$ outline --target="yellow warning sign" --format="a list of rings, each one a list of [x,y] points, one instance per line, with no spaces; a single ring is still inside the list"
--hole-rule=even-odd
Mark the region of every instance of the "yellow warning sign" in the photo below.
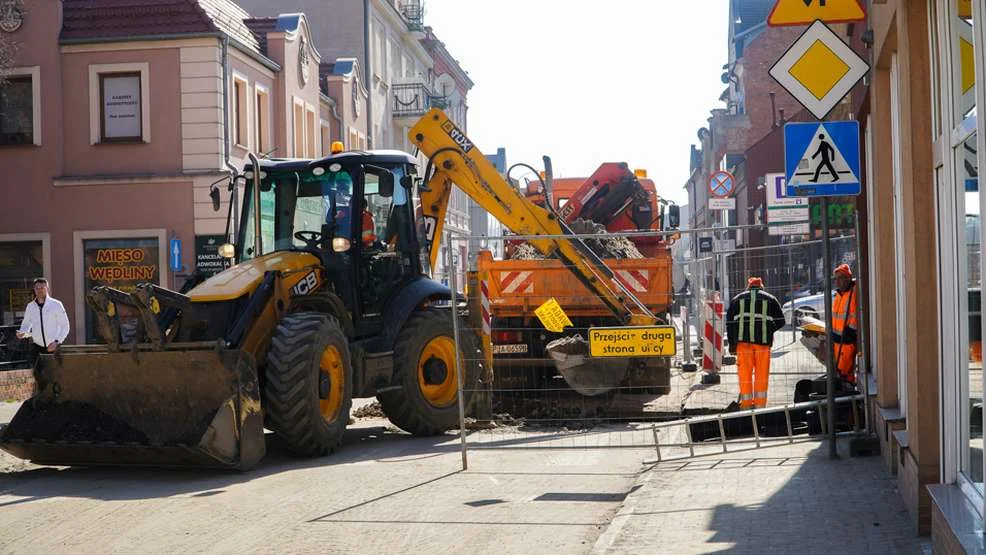
[[[535,314],[548,331],[557,332],[562,332],[566,326],[572,326],[573,324],[558,302],[553,297],[534,310]]]
[[[972,4],[971,0],[957,0],[957,10],[959,18],[968,19],[972,19]]]
[[[807,25],[817,20],[828,23],[842,23],[865,20],[866,12],[859,0],[777,0],[768,18],[767,25],[774,26]]]
[[[639,357],[672,356],[676,354],[676,332],[673,326],[640,326],[638,327],[618,327],[592,328],[588,329],[590,348],[590,357]]]

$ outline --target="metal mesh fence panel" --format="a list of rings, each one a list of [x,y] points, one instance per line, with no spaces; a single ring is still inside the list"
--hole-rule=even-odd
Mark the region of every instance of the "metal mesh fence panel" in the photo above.
[[[736,412],[739,387],[736,364],[726,351],[719,367],[703,371],[703,337],[707,324],[707,301],[719,297],[725,315],[731,297],[745,288],[749,276],[762,277],[766,289],[784,305],[785,326],[776,334],[771,350],[767,408],[793,405],[799,385],[825,375],[818,342],[814,344],[797,327],[812,316],[825,316],[815,306],[824,306],[821,287],[826,269],[820,267],[820,241],[714,253],[676,262],[657,234],[648,249],[645,233],[621,242],[644,246],[631,256],[612,256],[616,247],[598,244],[599,235],[584,234],[577,237],[599,254],[611,274],[600,275],[622,304],[655,315],[656,325],[674,328],[675,348],[655,356],[588,356],[590,331],[627,325],[611,310],[612,300],[598,294],[579,277],[581,263],[541,255],[522,240],[508,236],[482,238],[488,249],[507,254],[497,259],[482,251],[471,260],[452,259],[450,265],[468,304],[468,317],[462,318],[455,338],[463,355],[462,368],[475,368],[475,375],[463,372],[464,419],[470,448],[600,448],[675,449],[693,453],[696,445],[744,436],[744,424],[723,434],[717,419],[689,424],[685,419]],[[763,417],[746,440],[768,442],[774,436],[820,431],[815,407]],[[855,266],[855,239],[850,237],[833,239],[834,260]],[[554,302],[570,324],[559,329],[537,312]],[[618,351],[624,336],[615,329],[609,345]],[[466,238],[450,237],[452,254]],[[724,330],[721,314],[714,329]],[[814,412],[816,429],[807,428]],[[714,277],[712,256],[718,257]],[[716,373],[717,383],[707,377]]]

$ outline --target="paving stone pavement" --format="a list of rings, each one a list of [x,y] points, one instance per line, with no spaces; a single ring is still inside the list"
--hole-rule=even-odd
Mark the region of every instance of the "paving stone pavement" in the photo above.
[[[800,555],[838,553],[930,553],[930,539],[917,537],[892,477],[884,469],[880,457],[844,458],[830,462],[827,442],[808,442],[657,464],[644,472],[616,517],[594,546],[593,553],[796,553]]]

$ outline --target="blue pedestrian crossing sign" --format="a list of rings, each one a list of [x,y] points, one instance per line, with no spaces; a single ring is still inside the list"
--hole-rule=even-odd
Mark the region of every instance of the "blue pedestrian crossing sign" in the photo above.
[[[859,125],[857,121],[835,121],[833,122],[791,123],[785,124],[784,135],[786,187],[788,196],[814,197],[859,195],[861,191]]]
[[[182,259],[182,251],[181,240],[176,238],[170,239],[169,252],[169,265],[172,271],[180,271],[182,268],[181,257]]]

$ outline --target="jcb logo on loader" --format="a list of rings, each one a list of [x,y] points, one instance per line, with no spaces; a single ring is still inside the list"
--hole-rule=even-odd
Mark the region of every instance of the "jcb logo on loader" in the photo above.
[[[295,296],[303,296],[309,294],[316,288],[318,283],[317,276],[315,271],[311,271],[298,283],[291,289]]]
[[[445,121],[442,125],[442,129],[446,131],[446,132],[463,151],[464,153],[468,153],[474,146],[462,132],[450,121]]]

